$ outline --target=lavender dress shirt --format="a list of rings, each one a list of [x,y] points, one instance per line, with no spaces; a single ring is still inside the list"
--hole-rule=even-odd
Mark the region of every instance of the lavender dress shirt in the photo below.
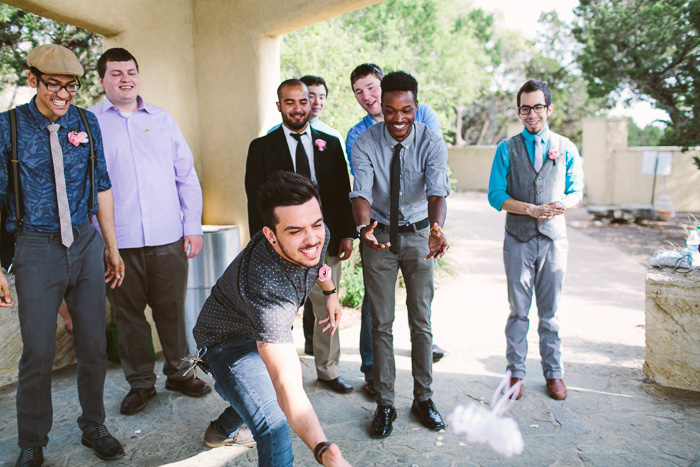
[[[117,239],[119,248],[137,248],[167,244],[189,235],[201,235],[202,192],[193,163],[193,155],[173,117],[163,109],[146,103],[139,97],[139,108],[130,115],[123,114],[107,99],[89,109],[97,116],[101,129],[108,172],[112,181]]]

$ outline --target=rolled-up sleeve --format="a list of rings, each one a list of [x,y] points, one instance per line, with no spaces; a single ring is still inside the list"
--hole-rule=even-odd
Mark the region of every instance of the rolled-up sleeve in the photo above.
[[[512,196],[507,194],[507,177],[510,170],[508,144],[503,140],[498,146],[495,153],[489,180],[488,201],[492,207],[500,211],[503,203]]]
[[[364,137],[367,133],[363,133],[355,142],[352,147],[352,158],[354,170],[353,190],[349,196],[350,200],[358,197],[365,198],[372,206],[373,200],[372,193],[374,181],[374,171],[369,154],[372,146],[370,138]]]
[[[425,175],[425,185],[426,197],[446,197],[450,194],[451,188],[447,171],[447,165],[448,155],[447,148],[441,138],[435,137],[431,142],[428,157],[426,158]]]

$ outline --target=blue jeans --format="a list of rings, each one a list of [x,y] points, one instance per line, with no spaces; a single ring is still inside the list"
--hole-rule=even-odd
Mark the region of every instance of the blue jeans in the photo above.
[[[363,265],[363,280],[365,284],[365,291],[361,308],[361,323],[359,349],[361,358],[361,371],[365,376],[365,380],[369,381],[373,380],[373,365],[372,342],[372,326],[371,315],[368,296],[366,289],[367,282],[364,273],[364,267]],[[360,240],[359,251],[362,258],[364,258],[364,245]],[[364,259],[361,260],[364,265]]]
[[[372,326],[371,315],[368,296],[365,290],[365,292],[361,308],[361,323],[359,348],[361,359],[361,372],[364,373],[366,382],[367,381],[373,380],[373,366],[372,343]]]
[[[294,459],[288,422],[278,403],[275,390],[266,367],[257,350],[255,340],[237,337],[226,340],[207,348],[203,358],[210,369],[215,381],[215,389],[223,399],[231,404],[214,423],[214,428],[219,434],[228,436],[236,432],[243,423],[247,424],[252,433],[257,444],[259,466],[292,466]]]

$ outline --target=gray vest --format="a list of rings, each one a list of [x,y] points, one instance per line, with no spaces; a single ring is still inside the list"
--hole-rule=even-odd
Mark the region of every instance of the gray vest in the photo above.
[[[537,205],[542,205],[557,201],[562,200],[565,194],[566,170],[566,149],[569,139],[550,131],[550,150],[558,148],[561,155],[556,161],[546,157],[539,173],[536,172],[528,154],[524,137],[520,134],[506,140],[509,152],[510,172],[507,177],[507,194],[516,200]],[[528,241],[539,233],[553,240],[566,234],[566,226],[564,216],[560,215],[546,221],[539,221],[531,216],[507,213],[505,227],[507,232],[523,242]]]

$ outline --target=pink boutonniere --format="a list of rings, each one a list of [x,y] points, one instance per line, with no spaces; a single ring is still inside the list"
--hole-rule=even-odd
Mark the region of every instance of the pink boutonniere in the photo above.
[[[562,155],[561,154],[558,149],[554,148],[555,149],[551,149],[548,153],[548,157],[553,160],[553,165],[557,164],[556,163],[556,159],[560,157]]]
[[[320,139],[316,139],[314,143],[317,149],[322,152],[323,151],[325,150],[326,143],[324,140]]]
[[[320,268],[319,273],[318,281],[324,282],[329,279],[331,278],[331,268],[326,264],[325,264]]]
[[[72,131],[68,133],[68,138],[69,142],[73,144],[75,146],[77,146],[82,143],[87,143],[88,141],[87,133],[85,132],[80,132]]]

